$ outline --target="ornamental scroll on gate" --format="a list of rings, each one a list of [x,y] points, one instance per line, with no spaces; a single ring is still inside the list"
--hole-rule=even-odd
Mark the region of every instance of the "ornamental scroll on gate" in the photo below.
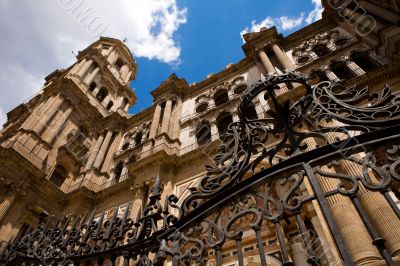
[[[161,265],[169,261],[174,265],[220,265],[228,263],[267,265],[293,265],[297,262],[293,251],[297,248],[309,265],[329,265],[333,260],[353,266],[358,258],[337,216],[337,200],[352,208],[347,217],[352,217],[349,222],[364,227],[360,235],[369,241],[365,244],[367,251],[370,243],[376,254],[361,259],[381,261],[394,266],[391,254],[396,254],[397,240],[390,238],[390,232],[397,230],[400,214],[392,195],[400,179],[399,96],[391,94],[390,86],[385,86],[382,91],[370,93],[368,88],[346,87],[340,82],[323,82],[312,87],[299,72],[289,72],[282,75],[273,75],[252,85],[243,93],[239,111],[240,121],[231,124],[214,158],[214,165],[206,166],[207,174],[199,180],[198,186],[191,189],[191,195],[179,200],[174,194],[161,199],[163,187],[158,177],[144,207],[134,220],[128,218],[128,207],[123,217],[118,217],[116,211],[110,220],[106,221],[104,212],[96,221],[94,211],[88,216],[58,218],[53,221],[49,219],[19,238],[10,241],[0,257],[1,265],[12,265],[26,263],[47,265],[60,264],[130,265]],[[388,218],[387,230],[374,223],[376,219],[364,197],[367,191],[379,194],[378,201]],[[262,94],[269,106],[263,118],[249,119],[245,116],[246,107]],[[322,252],[319,248],[327,237],[333,238],[335,252]],[[329,229],[330,236],[323,235],[316,229],[315,218],[325,223]],[[288,83],[293,84],[293,97],[287,100],[279,92]]]

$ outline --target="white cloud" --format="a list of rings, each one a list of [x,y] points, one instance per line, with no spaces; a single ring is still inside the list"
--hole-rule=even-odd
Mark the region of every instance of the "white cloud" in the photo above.
[[[0,107],[0,129],[2,129],[4,124],[5,123],[7,119],[6,115],[2,110]]]
[[[56,69],[67,67],[76,60],[71,51],[77,52],[98,39],[99,35],[113,37],[121,39],[125,37],[128,39],[127,44],[135,56],[158,60],[170,64],[175,64],[179,63],[181,48],[175,40],[174,35],[180,26],[185,23],[187,10],[178,8],[175,0],[121,0],[117,2],[93,0],[45,0],[39,1],[22,0],[18,1],[10,0],[0,0],[0,33],[2,37],[2,48],[0,52],[0,79],[2,94],[0,101],[0,110],[7,112],[39,90],[44,77]]]
[[[283,31],[288,30],[295,28],[299,26],[303,23],[304,19],[304,13],[303,13],[299,16],[301,17],[293,18],[289,18],[285,16],[280,17],[279,19],[280,23],[280,27]]]
[[[275,23],[275,20],[271,17],[267,16],[264,20],[259,23],[256,23],[256,19],[251,22],[251,26],[252,25],[250,29],[247,27],[239,33],[242,36],[247,33],[252,32],[256,32],[260,30],[260,29],[264,27],[268,28],[272,27]]]
[[[310,24],[322,18],[322,13],[324,9],[322,5],[321,0],[312,0],[312,1],[314,5],[314,10],[310,12],[306,19],[305,20],[307,24]]]
[[[242,36],[247,33],[252,32],[257,32],[263,27],[269,28],[276,25],[278,31],[285,31],[297,28],[306,23],[307,25],[312,23],[316,21],[322,17],[323,8],[322,5],[321,0],[311,0],[315,8],[305,17],[305,13],[303,12],[298,16],[292,17],[282,16],[273,18],[275,17],[268,16],[258,24],[254,19],[251,23],[251,28],[247,27],[239,33]]]

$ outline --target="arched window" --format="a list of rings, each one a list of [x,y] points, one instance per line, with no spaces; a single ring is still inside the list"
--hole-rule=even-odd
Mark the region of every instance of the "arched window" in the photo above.
[[[356,76],[354,72],[347,66],[346,62],[336,62],[332,64],[331,64],[330,68],[339,79],[344,80],[349,80],[355,77]]]
[[[136,146],[141,144],[142,140],[142,136],[143,136],[141,132],[138,132],[135,137],[134,140],[135,140],[135,144]]]
[[[218,106],[228,102],[229,101],[228,94],[226,90],[223,89],[218,91],[214,94],[214,98],[215,106]]]
[[[121,162],[115,167],[115,175],[114,180],[115,178],[115,183],[119,182],[119,181],[121,177],[124,166],[124,164],[125,163]]]
[[[128,142],[124,144],[121,148],[123,150],[125,150],[129,148],[130,144]]]
[[[251,120],[258,119],[257,111],[256,110],[254,106],[252,105],[248,105],[244,111],[244,114],[243,114],[246,118]]]
[[[118,58],[115,63],[115,66],[119,69],[121,69],[123,67],[124,63],[124,61],[120,58]]]
[[[67,172],[63,166],[57,165],[56,168],[53,173],[49,180],[55,185],[58,187],[60,187],[62,186],[64,182],[67,177]]]
[[[217,119],[217,125],[218,131],[220,135],[220,137],[228,130],[228,126],[233,122],[232,117],[233,116],[229,113],[222,113]]]
[[[317,84],[322,82],[325,81],[330,81],[330,80],[324,71],[320,70],[318,70],[313,72],[312,72],[310,76],[313,84]]]
[[[247,85],[242,85],[240,86],[239,86],[234,89],[234,93],[236,94],[240,94],[242,93],[247,89]]]
[[[102,87],[99,91],[97,95],[96,96],[97,99],[101,102],[103,101],[108,94],[108,92],[106,88]]]
[[[319,44],[315,46],[314,46],[312,50],[313,50],[313,51],[318,57],[322,57],[330,53],[330,51],[328,47],[324,44]]]
[[[196,132],[196,138],[197,142],[199,145],[203,145],[207,143],[211,142],[211,129],[209,123],[205,122],[203,122],[197,127]]]
[[[92,93],[94,90],[97,86],[96,82],[92,82],[89,87],[89,89]]]
[[[107,106],[107,110],[109,110],[113,107],[114,103],[111,101],[110,101]]]
[[[351,59],[360,67],[366,72],[371,71],[377,68],[378,66],[366,53],[360,52],[356,52],[351,55]]]

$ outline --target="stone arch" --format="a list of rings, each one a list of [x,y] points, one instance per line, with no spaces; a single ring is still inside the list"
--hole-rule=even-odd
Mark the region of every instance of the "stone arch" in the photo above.
[[[312,47],[312,51],[319,57],[322,57],[327,55],[331,52],[326,43],[318,43]]]
[[[124,162],[119,162],[116,166],[114,172],[114,177],[115,183],[119,182],[119,181],[122,176],[123,171],[124,167]]]
[[[331,70],[339,79],[344,80],[349,80],[355,77],[356,77],[356,75],[348,66],[346,62],[347,61],[333,61],[329,66]]]
[[[228,92],[226,89],[220,89],[215,92],[213,97],[214,99],[215,106],[219,106],[223,104],[228,102],[229,101]]]
[[[97,83],[93,81],[93,82],[90,83],[89,88],[90,91],[93,92],[97,86]]]
[[[195,130],[196,140],[199,146],[200,145],[204,145],[207,143],[211,142],[211,125],[208,121],[204,120],[197,125]]]
[[[370,56],[367,52],[363,51],[355,51],[350,54],[350,56],[351,60],[355,63],[366,72],[372,71],[378,67],[378,65]]]
[[[62,165],[58,164],[57,165],[50,177],[49,180],[51,182],[56,186],[60,188],[68,177],[68,171]]]
[[[228,129],[228,127],[233,121],[232,114],[229,112],[222,112],[216,119],[218,131],[221,137],[224,133],[226,133]]]
[[[101,102],[105,99],[109,92],[108,92],[107,88],[103,87],[99,90],[99,91],[96,96],[97,99]]]

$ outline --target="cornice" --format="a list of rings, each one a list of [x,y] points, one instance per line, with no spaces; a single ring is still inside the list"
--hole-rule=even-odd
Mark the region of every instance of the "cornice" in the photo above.
[[[229,79],[242,72],[248,68],[252,65],[254,65],[254,61],[253,60],[246,57],[239,61],[238,63],[234,64],[218,73],[195,84],[196,85],[191,85],[189,88],[191,93],[187,95],[189,96],[187,97],[193,97],[193,96],[198,94],[202,91],[208,89],[208,87],[215,85],[219,83],[222,83],[228,79]]]
[[[151,91],[152,96],[156,99],[157,99],[164,96],[169,97],[166,95],[175,95],[181,98],[183,98],[186,93],[187,93],[187,89],[189,86],[187,82],[184,78],[178,78],[175,73],[173,73],[156,88],[155,90]]]
[[[287,36],[282,39],[283,48],[286,50],[289,50],[300,44],[302,42],[307,39],[307,36],[314,35],[323,32],[327,31],[335,27],[337,27],[337,23],[336,23],[332,20],[327,18],[323,18]]]

